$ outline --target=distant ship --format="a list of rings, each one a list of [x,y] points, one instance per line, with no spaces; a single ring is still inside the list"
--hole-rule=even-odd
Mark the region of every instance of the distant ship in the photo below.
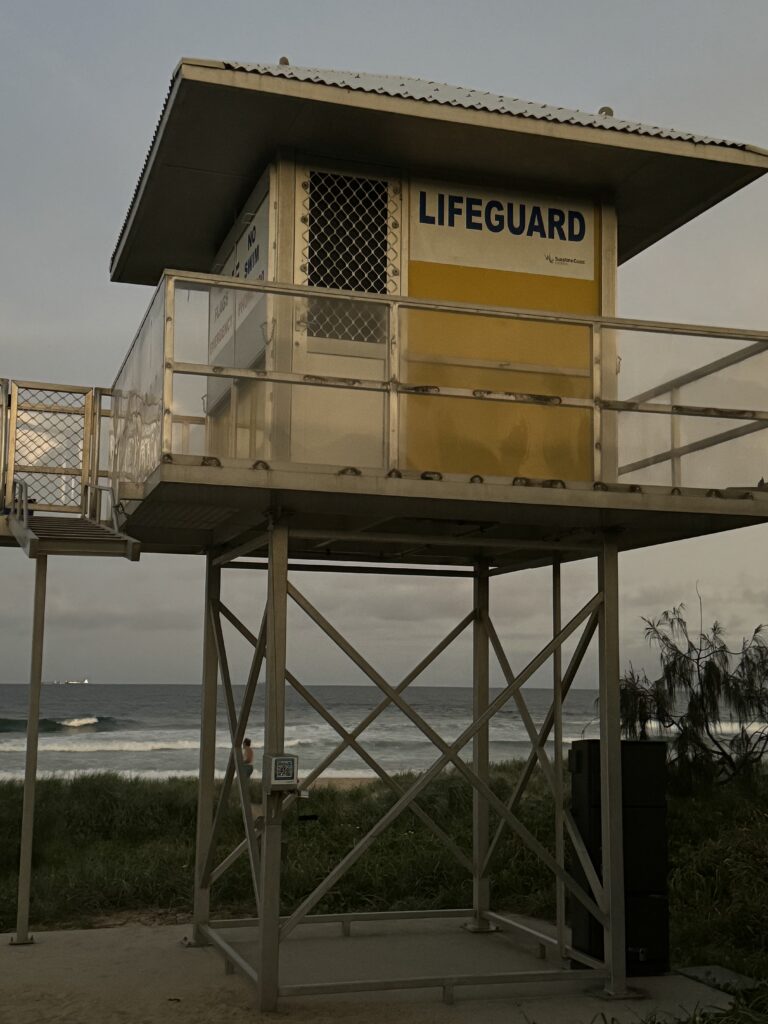
[[[45,681],[44,685],[88,685],[89,683],[88,677],[83,679],[58,680]]]

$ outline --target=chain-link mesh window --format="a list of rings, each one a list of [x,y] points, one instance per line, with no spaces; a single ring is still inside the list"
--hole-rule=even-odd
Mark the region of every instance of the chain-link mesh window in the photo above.
[[[302,243],[302,272],[306,284],[316,287],[342,289],[373,294],[385,294],[396,289],[395,279],[398,273],[398,227],[395,190],[388,180],[323,171],[311,170],[303,183],[304,205]],[[308,303],[307,336],[380,343],[386,339],[387,309],[381,306],[343,300],[313,299]]]
[[[14,451],[15,478],[27,482],[30,500],[52,506],[66,507],[79,505],[81,498],[86,396],[79,392],[58,391],[53,387],[49,389],[18,387]],[[61,469],[72,469],[72,474],[62,474]],[[26,468],[34,468],[37,472],[24,472]]]

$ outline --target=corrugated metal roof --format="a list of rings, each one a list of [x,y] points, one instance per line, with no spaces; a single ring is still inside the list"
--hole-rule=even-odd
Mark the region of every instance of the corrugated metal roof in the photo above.
[[[723,146],[746,150],[751,148],[746,144],[684,132],[676,129],[659,127],[586,112],[548,105],[452,85],[398,75],[377,75],[359,72],[296,67],[288,65],[244,64],[233,62],[189,61],[206,66],[214,66],[232,70],[348,89],[362,92],[463,108],[560,123],[704,144]]]
[[[248,64],[183,57],[174,72],[161,112],[110,261],[112,266],[124,235],[180,70],[184,64],[250,73],[348,89],[368,93],[509,115],[572,125],[730,148],[765,154],[765,150],[750,145],[595,114],[518,99],[422,79],[393,75],[377,75],[360,72],[294,67],[290,65]]]

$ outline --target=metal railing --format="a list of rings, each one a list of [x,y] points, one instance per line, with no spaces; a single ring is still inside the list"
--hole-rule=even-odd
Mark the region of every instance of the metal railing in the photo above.
[[[111,489],[107,483],[109,476],[104,442],[109,435],[102,428],[102,421],[112,416],[108,406],[112,390],[29,381],[1,380],[0,385],[0,493],[3,507],[18,516],[23,505],[25,520],[30,511],[75,514],[101,519],[98,492]],[[115,523],[111,508],[106,519]]]
[[[115,492],[127,481],[140,484],[164,461],[399,476],[404,475],[606,487],[661,486],[676,488],[758,487],[765,476],[765,429],[768,425],[768,333],[710,326],[566,314],[241,281],[219,276],[169,272],[163,277],[111,390],[0,380],[0,482],[5,508],[11,504],[14,478],[25,480],[36,509],[101,517],[103,488],[109,480]],[[329,320],[308,315],[325,300],[343,317],[345,306],[382,308],[380,339],[365,342],[315,337],[312,325]],[[544,472],[521,469],[514,453],[505,460],[503,445],[535,427],[539,443],[555,440],[568,457],[543,465]],[[246,336],[235,323],[229,343],[212,352],[212,311],[224,296],[251,315],[258,306],[259,335]],[[426,433],[455,428],[464,421],[456,446],[466,445],[465,464],[456,469],[434,464],[432,450],[417,444]],[[498,449],[477,468],[471,461],[482,446]],[[486,410],[501,408],[490,441],[483,433],[492,421]],[[303,449],[295,443],[303,430]]]
[[[6,379],[0,379],[0,515],[2,515],[7,505],[6,477],[7,473],[7,440],[9,409],[9,392],[10,382]]]

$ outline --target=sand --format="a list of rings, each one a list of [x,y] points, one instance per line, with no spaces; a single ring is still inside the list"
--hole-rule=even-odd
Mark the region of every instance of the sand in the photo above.
[[[212,948],[185,948],[181,940],[190,933],[187,925],[149,926],[133,923],[117,928],[41,932],[33,945],[16,947],[7,944],[8,936],[0,936],[0,1024],[253,1024],[283,1020],[291,1024],[514,1024],[587,1024],[605,1017],[628,1024],[655,1010],[680,1011],[682,1006],[728,1005],[728,998],[692,980],[678,976],[641,980],[651,999],[605,1003],[594,990],[584,993],[568,988],[536,985],[537,992],[521,990],[457,994],[455,1006],[444,1006],[435,990],[326,998],[305,997],[281,1000],[279,1014],[260,1015],[255,1008],[255,994],[251,984],[237,974],[225,975],[221,958]],[[384,933],[368,954],[385,968],[394,954],[413,956],[412,943],[418,942],[419,958],[430,953],[424,942],[428,931],[442,930],[448,960],[455,945],[463,957],[467,942],[473,944],[471,971],[487,969],[488,950],[482,944],[505,939],[470,936],[452,923],[424,926],[403,951],[404,938]],[[363,959],[370,942],[363,928],[358,942],[335,935],[313,940],[311,934],[289,941],[295,948],[284,959],[310,965],[314,973],[338,973],[340,960]]]

